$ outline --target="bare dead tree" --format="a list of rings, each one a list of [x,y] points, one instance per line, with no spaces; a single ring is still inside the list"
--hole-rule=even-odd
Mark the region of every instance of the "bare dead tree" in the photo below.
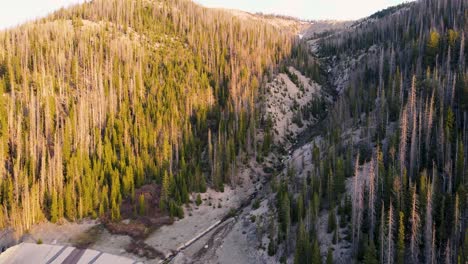
[[[369,210],[368,211],[370,223],[370,239],[374,239],[375,221],[375,213],[376,215],[375,208],[376,196],[376,192],[375,188],[376,184],[375,169],[375,165],[374,158],[372,158],[369,164],[369,193],[368,206]]]
[[[432,236],[433,236],[432,232],[433,226],[432,205],[433,201],[432,200],[433,187],[433,183],[429,183],[428,186],[427,194],[426,201],[427,199],[426,209],[425,222],[424,239],[425,251],[424,256],[425,254],[425,260],[426,264],[430,264],[432,260],[432,256],[434,253],[435,248],[432,248]]]
[[[353,189],[352,212],[352,222],[353,224],[352,229],[353,249],[357,251],[357,245],[359,244],[360,232],[362,217],[362,204],[363,200],[362,195],[362,189],[360,176],[359,169],[359,153],[356,158],[355,164],[355,168],[353,184]]]
[[[401,180],[406,168],[405,162],[406,160],[407,137],[408,135],[408,107],[404,107],[402,111],[402,112],[400,120],[400,142],[399,149],[400,169],[400,174]],[[403,182],[403,180],[400,181]]]
[[[411,205],[410,222],[411,226],[410,243],[410,254],[412,262],[415,263],[419,262],[419,254],[420,232],[419,233],[420,226],[420,222],[419,211],[418,213],[419,207],[418,200],[415,186],[411,186],[412,192],[412,200]]]
[[[394,241],[393,237],[394,223],[393,206],[391,202],[390,202],[388,215],[387,226],[388,224],[387,231],[388,232],[387,239],[387,246],[386,263],[388,264],[392,264],[394,261]]]

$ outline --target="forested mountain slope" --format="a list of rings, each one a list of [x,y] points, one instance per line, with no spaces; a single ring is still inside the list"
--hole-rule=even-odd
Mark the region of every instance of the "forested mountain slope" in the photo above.
[[[96,0],[57,12],[43,19],[0,33],[0,198],[2,207],[0,211],[0,227],[14,227],[20,234],[36,223],[45,219],[55,222],[63,218],[70,220],[100,216],[114,221],[120,218],[122,201],[127,198],[133,201],[135,212],[145,214],[145,196],[134,191],[144,184],[155,184],[160,187],[159,209],[173,216],[183,217],[182,204],[188,201],[188,192],[202,191],[209,185],[221,190],[235,172],[237,157],[256,152],[255,129],[259,119],[255,105],[258,88],[277,65],[291,50],[291,36],[288,30],[258,20],[240,19],[228,12],[203,8],[189,1]]]
[[[317,41],[309,41],[318,58],[327,69],[329,83],[340,95],[320,128],[322,132],[313,136],[308,143],[293,152],[284,171],[279,174],[273,187],[277,223],[270,225],[268,250],[277,260],[298,263],[349,263],[350,259],[364,263],[465,263],[468,259],[467,223],[468,211],[467,195],[468,181],[467,153],[468,147],[468,79],[466,50],[468,21],[467,2],[460,0],[422,0],[382,11],[343,30],[325,35]]]
[[[43,19],[0,33],[0,228],[13,227],[20,235],[42,220],[54,222],[98,217],[113,229],[135,227],[129,218],[142,220],[124,249],[141,259],[212,263],[227,261],[269,263],[466,263],[468,259],[468,78],[466,53],[468,20],[467,2],[463,0],[421,0],[389,8],[353,23],[320,23],[303,30],[305,24],[290,18],[250,14],[229,10],[206,9],[186,0],[96,0],[51,14]],[[148,236],[148,229],[161,226],[161,219],[183,218],[184,210],[189,216]],[[225,184],[238,185],[219,195]],[[219,192],[208,191],[200,196],[209,186]]]

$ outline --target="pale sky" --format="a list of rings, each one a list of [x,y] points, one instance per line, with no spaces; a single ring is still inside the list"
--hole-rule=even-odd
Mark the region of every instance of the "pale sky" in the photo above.
[[[219,7],[244,10],[251,12],[258,12],[287,15],[305,19],[358,19],[369,15],[386,7],[408,1],[406,0],[193,0],[196,2],[208,7]],[[48,14],[60,8],[86,1],[84,0],[0,0],[0,29],[5,29]]]
[[[18,25],[27,21],[46,16],[48,14],[63,7],[66,7],[77,3],[81,3],[86,0],[0,0],[0,30],[3,29]]]

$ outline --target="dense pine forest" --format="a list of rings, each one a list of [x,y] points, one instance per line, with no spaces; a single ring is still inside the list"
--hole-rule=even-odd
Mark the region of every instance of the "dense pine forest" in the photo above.
[[[0,229],[11,228],[21,235],[40,222],[63,223],[93,218],[108,223],[119,223],[128,218],[128,206],[135,217],[157,209],[159,216],[181,219],[204,206],[214,210],[228,201],[199,195],[211,188],[220,194],[228,184],[233,189],[250,181],[251,193],[217,223],[233,218],[232,225],[254,226],[249,251],[266,252],[255,260],[260,263],[468,263],[468,57],[466,53],[468,21],[467,0],[420,0],[391,7],[355,22],[329,23],[302,22],[293,18],[204,8],[188,0],[95,0],[60,10],[46,17],[0,33]],[[149,202],[142,189],[154,191],[158,205]],[[208,250],[207,246],[195,254],[200,263]],[[211,242],[218,233],[229,235],[226,228],[213,232]],[[143,235],[137,239],[146,246],[150,239]],[[154,254],[167,261],[169,256]],[[274,19],[283,19],[284,25]]]
[[[188,202],[189,192],[203,192],[208,185],[222,191],[223,184],[232,182],[240,155],[250,155],[256,151],[255,133],[258,117],[255,101],[259,86],[291,50],[291,35],[274,26],[259,22],[244,21],[224,11],[205,9],[189,1],[96,0],[59,11],[43,19],[0,33],[0,198],[2,207],[0,211],[0,227],[14,227],[20,233],[29,229],[31,225],[45,219],[52,222],[102,216],[115,220],[120,220],[120,205],[125,197],[136,201],[135,189],[143,185],[154,183],[161,187],[159,208],[172,216],[183,217],[182,204]]]
[[[422,0],[384,10],[357,22],[347,29],[321,38],[317,55],[325,65],[351,67],[346,87],[342,89],[322,128],[323,142],[311,144],[313,168],[303,182],[294,177],[296,168],[291,164],[288,172],[279,176],[276,191],[278,230],[268,248],[270,255],[278,254],[284,262],[293,254],[294,263],[334,263],[338,253],[333,253],[344,243],[353,260],[360,263],[468,263],[468,168],[467,164],[468,136],[468,58],[466,54],[468,19],[467,2],[462,0]],[[321,212],[327,212],[327,232],[332,238],[329,244],[320,240],[319,217]]]

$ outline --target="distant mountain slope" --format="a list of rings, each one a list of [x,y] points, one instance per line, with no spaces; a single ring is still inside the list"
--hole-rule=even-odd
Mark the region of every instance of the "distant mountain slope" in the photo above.
[[[294,33],[299,31],[307,25],[307,22],[302,21],[296,18],[277,15],[273,15],[258,13],[251,13],[244,11],[233,9],[225,9],[221,8],[220,10],[231,14],[236,17],[240,19],[244,19],[252,21],[260,21],[258,22],[269,24],[275,27],[280,29],[289,31]]]

